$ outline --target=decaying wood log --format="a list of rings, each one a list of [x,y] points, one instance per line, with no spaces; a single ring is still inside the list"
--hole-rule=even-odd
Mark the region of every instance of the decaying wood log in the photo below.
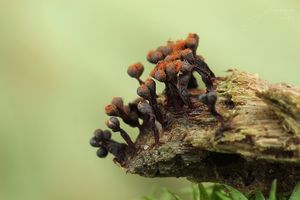
[[[283,192],[289,192],[300,179],[300,89],[286,84],[271,84],[258,78],[258,76],[236,70],[230,70],[228,76],[217,81],[218,102],[217,109],[224,116],[226,127],[220,130],[222,134],[216,137],[214,136],[220,125],[203,104],[198,100],[198,96],[205,92],[198,89],[189,90],[193,102],[197,105],[195,109],[186,109],[179,113],[164,111],[169,120],[168,126],[161,134],[161,145],[153,147],[153,137],[152,133],[142,135],[137,138],[136,145],[140,150],[133,156],[127,157],[124,166],[128,173],[137,174],[147,177],[185,177],[194,182],[215,182],[229,184],[243,191],[250,191],[258,188],[264,191],[268,190],[273,179],[277,179],[279,183],[279,190]],[[161,95],[158,100],[161,106],[165,100]]]

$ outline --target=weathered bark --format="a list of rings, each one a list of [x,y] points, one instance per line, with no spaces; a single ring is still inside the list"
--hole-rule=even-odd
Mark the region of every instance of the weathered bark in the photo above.
[[[180,113],[171,112],[164,110],[164,114],[169,120],[168,126],[161,133],[161,145],[153,148],[153,137],[152,133],[137,137],[136,144],[140,149],[136,155],[127,158],[123,167],[130,173],[137,174],[147,177],[186,177],[193,182],[203,182],[208,181],[229,184],[243,191],[250,191],[258,188],[264,191],[268,190],[273,179],[278,179],[279,191],[290,192],[298,180],[300,182],[300,89],[286,84],[270,84],[258,78],[258,76],[234,70],[230,70],[226,78],[218,80],[217,86],[218,98],[217,109],[225,118],[226,129],[222,130],[222,135],[216,139],[215,134],[220,125],[208,111],[206,106],[199,102],[198,96],[205,91],[194,89],[189,91],[196,109],[186,109]],[[164,99],[160,96],[159,103],[163,110]]]

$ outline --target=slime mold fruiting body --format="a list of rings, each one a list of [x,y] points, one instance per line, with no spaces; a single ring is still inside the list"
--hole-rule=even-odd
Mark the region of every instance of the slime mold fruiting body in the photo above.
[[[111,139],[111,135],[109,131],[96,130],[94,137],[90,140],[91,146],[99,148],[97,155],[102,158],[107,156],[110,152],[121,165],[126,158],[137,154],[140,149],[125,130],[121,128],[118,118],[121,118],[128,126],[139,128],[139,136],[150,132],[153,134],[154,144],[148,144],[154,148],[160,144],[160,136],[164,134],[164,129],[168,127],[169,121],[167,112],[176,113],[183,112],[188,109],[190,110],[197,109],[190,97],[190,91],[197,88],[198,84],[194,74],[195,73],[199,74],[206,87],[206,92],[198,95],[198,100],[197,104],[201,103],[207,106],[210,112],[223,127],[223,116],[216,110],[217,95],[214,84],[216,76],[210,69],[202,57],[196,53],[199,42],[199,35],[192,33],[184,40],[172,41],[168,41],[166,45],[158,47],[156,50],[151,50],[147,55],[147,60],[155,66],[147,79],[143,81],[141,77],[144,71],[144,67],[142,63],[138,62],[129,66],[127,70],[128,75],[138,81],[139,85],[137,89],[138,98],[135,101],[125,105],[122,98],[118,97],[113,98],[110,104],[105,107],[106,114],[111,117],[106,124],[113,132],[120,132],[121,136],[125,140],[126,144],[119,143]],[[156,83],[152,78],[165,84],[165,89],[162,95],[156,94]],[[163,102],[158,101],[160,96],[165,97]],[[140,121],[143,121],[141,125]]]

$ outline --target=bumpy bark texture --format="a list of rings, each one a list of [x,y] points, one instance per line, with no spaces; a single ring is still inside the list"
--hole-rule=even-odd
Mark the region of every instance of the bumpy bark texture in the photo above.
[[[286,84],[270,84],[258,78],[258,76],[236,70],[230,70],[228,76],[216,81],[218,96],[217,110],[225,117],[225,128],[219,129],[220,125],[203,104],[198,100],[198,96],[206,91],[196,89],[190,90],[191,100],[197,108],[191,109],[187,108],[180,113],[176,113],[164,110],[164,100],[162,95],[158,100],[162,110],[169,120],[167,128],[161,132],[161,145],[153,147],[153,137],[152,133],[142,135],[137,139],[136,146],[140,149],[135,155],[127,158],[123,167],[130,173],[137,174],[147,177],[185,177],[194,182],[203,182],[208,181],[228,184],[244,191],[250,191],[258,188],[264,191],[268,190],[273,179],[278,179],[279,190],[283,192],[290,192],[298,180],[300,182],[300,89]],[[215,134],[218,129],[220,134]]]

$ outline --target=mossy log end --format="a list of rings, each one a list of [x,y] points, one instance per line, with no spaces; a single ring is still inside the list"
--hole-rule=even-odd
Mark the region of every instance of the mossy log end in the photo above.
[[[224,116],[226,128],[221,130],[222,134],[216,137],[216,132],[220,126],[216,119],[207,111],[207,107],[198,101],[198,96],[205,92],[201,90],[189,90],[192,100],[196,108],[191,110],[187,108],[179,113],[164,110],[164,115],[169,119],[167,128],[161,131],[161,145],[153,147],[153,136],[151,132],[138,137],[136,143],[140,150],[133,156],[128,156],[123,167],[130,173],[148,177],[185,177],[194,182],[215,182],[228,184],[244,191],[251,191],[257,189],[264,191],[268,190],[273,179],[278,179],[279,191],[289,193],[300,178],[300,89],[286,84],[271,84],[260,79],[257,75],[241,72],[237,70],[229,70],[229,75],[224,78],[219,78],[216,82],[218,97],[217,109]],[[162,109],[164,108],[164,100],[162,96],[158,98]]]

